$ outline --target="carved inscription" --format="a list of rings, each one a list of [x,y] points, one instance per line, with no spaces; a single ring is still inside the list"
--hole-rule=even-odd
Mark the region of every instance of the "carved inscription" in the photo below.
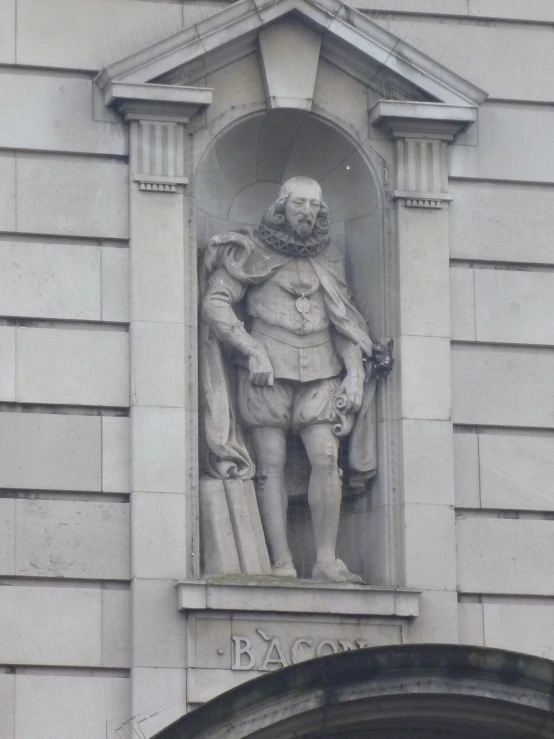
[[[318,657],[336,653],[355,650],[370,646],[369,641],[365,639],[320,639],[308,637],[300,637],[291,642],[284,642],[278,637],[267,634],[263,629],[257,628],[256,632],[264,643],[264,649],[261,653],[254,647],[252,638],[247,636],[232,636],[232,670],[246,670],[269,671]]]

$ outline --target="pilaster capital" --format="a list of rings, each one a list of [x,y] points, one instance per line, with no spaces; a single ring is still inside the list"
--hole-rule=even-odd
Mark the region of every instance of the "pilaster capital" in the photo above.
[[[102,86],[102,78],[98,77],[97,83],[102,91],[105,104],[117,110],[130,125],[130,182],[137,182],[140,190],[155,192],[174,193],[181,191],[189,183],[185,174],[185,127],[191,117],[212,103],[212,90],[208,88],[162,85],[153,83],[136,83],[109,81]]]
[[[396,142],[396,161],[397,159],[395,197],[408,207],[439,208],[452,199],[448,193],[448,157],[447,148],[457,135],[469,127],[477,119],[477,108],[473,106],[455,106],[438,103],[394,101],[379,101],[370,112],[370,123],[388,133]]]

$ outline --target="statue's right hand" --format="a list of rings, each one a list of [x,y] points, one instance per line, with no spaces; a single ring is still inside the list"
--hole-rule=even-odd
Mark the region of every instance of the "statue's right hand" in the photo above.
[[[249,355],[249,377],[250,381],[253,385],[264,386],[273,386],[274,383],[273,370],[270,360],[264,348],[258,345]]]

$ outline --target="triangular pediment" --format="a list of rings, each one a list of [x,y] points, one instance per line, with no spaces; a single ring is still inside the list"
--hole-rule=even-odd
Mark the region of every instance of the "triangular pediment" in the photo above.
[[[141,88],[145,85],[180,87],[197,85],[202,76],[260,49],[262,35],[269,35],[269,29],[286,22],[304,26],[307,32],[318,38],[316,55],[329,61],[374,89],[384,99],[428,101],[455,106],[477,107],[486,97],[486,93],[384,29],[362,13],[337,0],[239,0],[206,19],[180,31],[105,68],[98,76],[96,82],[103,91],[107,105],[117,97],[112,88]]]

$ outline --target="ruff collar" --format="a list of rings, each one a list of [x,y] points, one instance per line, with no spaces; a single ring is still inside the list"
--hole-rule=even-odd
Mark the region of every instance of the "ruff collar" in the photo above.
[[[294,235],[289,235],[280,229],[269,226],[262,221],[257,232],[258,236],[265,246],[277,251],[288,256],[301,257],[312,257],[321,254],[327,247],[329,243],[329,237],[325,236],[317,236],[311,235],[305,240],[296,239]]]

